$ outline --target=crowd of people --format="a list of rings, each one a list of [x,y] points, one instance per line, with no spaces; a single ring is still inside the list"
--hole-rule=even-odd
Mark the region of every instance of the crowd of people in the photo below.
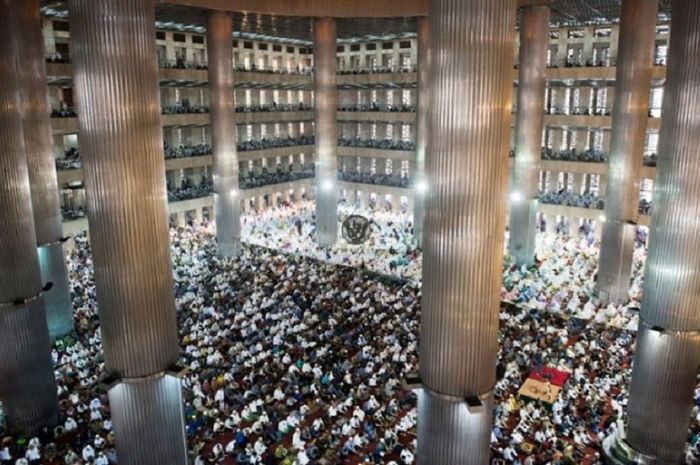
[[[590,149],[583,151],[577,151],[576,148],[561,150],[558,151],[548,147],[542,148],[541,156],[542,160],[572,161],[596,163],[603,163],[607,162],[607,157],[603,152],[594,149]]]
[[[413,240],[411,216],[403,213],[365,210],[341,205],[339,228],[347,215],[360,214],[372,219],[369,241],[355,247],[340,239],[335,246],[323,250],[314,244],[314,203],[302,202],[243,216],[243,255],[237,259],[217,259],[212,224],[195,224],[171,229],[171,246],[182,365],[189,368],[182,381],[188,448],[195,464],[372,464],[409,465],[415,463],[417,410],[415,394],[400,386],[405,375],[417,371],[420,304],[421,255]],[[639,229],[629,303],[618,306],[602,304],[595,290],[598,247],[590,235],[539,234],[535,267],[517,267],[509,256],[504,260],[495,410],[491,441],[493,463],[511,465],[556,464],[600,465],[601,441],[624,421],[646,252],[644,231]],[[107,398],[97,385],[105,374],[100,338],[91,253],[85,238],[79,236],[68,260],[76,330],[54,344],[53,351],[62,417],[58,427],[35,438],[11,436],[0,426],[0,464],[5,465],[110,465],[117,461]],[[569,373],[561,392],[552,404],[528,400],[517,392],[532,371],[545,366]],[[700,389],[698,385],[690,431],[687,465],[700,465]]]
[[[168,105],[162,106],[161,110],[161,114],[165,115],[180,114],[194,114],[209,113],[209,107],[205,105],[193,104],[188,99],[184,99],[178,102],[173,105]]]
[[[296,146],[312,145],[315,143],[315,139],[314,135],[307,136],[302,134],[298,136],[277,137],[271,138],[264,137],[259,140],[249,140],[238,142],[237,146],[237,150],[242,152],[260,150],[274,148]]]
[[[540,192],[538,196],[539,201],[546,204],[550,204],[574,207],[592,209],[604,209],[604,199],[599,197],[597,194],[590,192],[579,194],[562,188],[560,191],[554,192]]]
[[[416,106],[408,104],[394,105],[379,103],[375,101],[370,104],[347,104],[338,106],[338,111],[351,112],[416,112]]]
[[[367,184],[380,185],[390,187],[394,187],[405,188],[409,187],[411,181],[407,176],[403,175],[372,173],[355,173],[340,171],[338,173],[338,179],[346,182]]]
[[[235,113],[276,112],[306,111],[314,110],[312,106],[306,105],[302,102],[295,104],[278,104],[276,101],[270,104],[252,105],[241,105],[235,107]]]
[[[416,70],[415,66],[410,66],[396,67],[387,66],[383,67],[377,67],[355,68],[346,68],[338,69],[337,73],[341,75],[354,75],[373,74],[396,73],[404,73],[415,72]]]
[[[413,151],[416,149],[415,142],[408,140],[397,140],[389,139],[379,140],[372,138],[368,139],[359,137],[347,138],[341,136],[338,140],[338,146],[350,147],[371,148],[386,150],[396,150]]]
[[[56,158],[56,170],[67,170],[80,169],[82,166],[82,162],[80,158],[78,149],[74,147],[64,150],[64,156],[61,158]]]
[[[171,186],[168,180],[167,189],[168,202],[180,201],[204,197],[208,196],[212,194],[213,185],[211,179],[205,176],[200,179],[199,182],[187,177],[183,177],[179,187]]]
[[[259,175],[249,171],[248,176],[239,178],[239,188],[246,189],[294,181],[296,180],[313,178],[315,174],[314,166],[307,167],[303,166],[297,170],[291,165],[288,171],[284,171],[279,164],[274,170],[269,170],[264,167]]]
[[[209,155],[212,153],[212,148],[210,144],[204,143],[193,145],[180,145],[176,148],[171,146],[166,142],[164,140],[164,147],[165,159],[195,157]]]

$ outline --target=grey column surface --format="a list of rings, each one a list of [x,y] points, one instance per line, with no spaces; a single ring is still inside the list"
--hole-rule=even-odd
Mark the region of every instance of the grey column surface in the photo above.
[[[413,219],[414,237],[419,248],[423,247],[423,230],[425,210],[425,199],[428,189],[425,172],[429,106],[430,102],[428,72],[429,74],[429,20],[425,17],[419,17],[418,22],[418,31],[417,52],[418,56],[417,79],[417,104],[416,127],[416,152],[415,175],[411,173],[413,178],[414,200]]]
[[[207,16],[207,41],[210,113],[212,140],[214,199],[214,207],[216,211],[216,233],[219,256],[227,257],[240,255],[241,249],[240,200],[238,161],[235,137],[235,112],[233,70],[232,26],[233,20],[230,13],[222,11],[208,11]]]
[[[315,141],[316,198],[315,202],[316,214],[316,241],[322,246],[330,246],[336,242],[338,234],[337,203],[338,199],[337,176],[337,103],[336,66],[336,24],[333,18],[315,18],[313,25],[314,49]]]
[[[423,248],[423,308],[420,333],[420,374],[424,390],[419,400],[418,461],[419,465],[481,465],[490,462],[489,431],[492,421],[493,389],[496,379],[497,338],[503,242],[504,238],[510,124],[512,101],[512,78],[516,0],[433,0],[429,7],[431,105],[429,114],[426,171],[430,187],[426,202]],[[460,399],[480,400],[481,407],[468,406]]]
[[[0,168],[4,178],[0,186],[0,218],[4,219],[0,234],[2,245],[0,252],[0,355],[0,396],[8,426],[12,431],[34,435],[45,426],[52,427],[59,421],[59,411],[51,355],[51,348],[43,298],[41,292],[42,286],[39,262],[36,252],[36,235],[32,210],[30,186],[22,125],[22,109],[18,84],[18,63],[12,59],[16,52],[16,1],[0,0],[0,53],[9,59],[0,61],[0,74],[3,84],[0,88]]]
[[[510,197],[511,201],[509,224],[510,230],[509,251],[518,264],[530,266],[534,263],[537,218],[538,190],[543,126],[544,122],[544,106],[546,79],[546,59],[549,40],[550,7],[545,5],[525,7],[522,16],[520,38],[520,57],[517,112],[515,139],[515,157],[513,167],[513,192]]]
[[[619,46],[615,86],[608,178],[608,186],[605,199],[605,220],[602,231],[597,287],[603,300],[619,304],[627,301],[631,277],[635,235],[634,230],[638,215],[641,173],[648,115],[648,107],[652,73],[658,0],[625,0],[622,4]]]
[[[700,145],[700,93],[698,89],[700,75],[700,1],[674,0],[672,4],[674,18],[669,45],[668,63],[657,164],[657,175],[653,195],[654,211],[650,227],[648,256],[645,269],[644,295],[640,315],[643,324],[635,352],[628,409],[628,443],[636,450],[656,458],[661,463],[680,463],[683,456],[700,354],[700,314],[697,310],[700,303],[700,236],[697,232],[697,219],[700,215],[700,185],[697,181],[700,164],[698,149]]]
[[[88,217],[94,261],[97,296],[106,369],[119,380],[109,391],[117,451],[120,465],[187,464],[183,409],[179,383],[166,383],[168,367],[177,362],[179,350],[169,246],[167,197],[165,182],[155,37],[155,12],[152,0],[72,0],[69,6],[74,59],[74,75],[84,179],[89,208]],[[159,398],[158,415],[149,416],[143,414],[155,410],[154,398]]]
[[[26,0],[17,3],[18,29],[19,34],[17,59],[19,60],[20,88],[23,106],[23,128],[28,166],[39,261],[43,281],[52,283],[51,289],[44,294],[44,299],[50,336],[54,339],[67,335],[73,328],[72,305],[66,265],[62,241],[62,219],[55,162],[46,77],[41,15],[39,0]]]

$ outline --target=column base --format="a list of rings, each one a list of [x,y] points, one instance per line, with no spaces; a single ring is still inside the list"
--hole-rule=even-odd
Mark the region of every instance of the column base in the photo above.
[[[602,452],[603,460],[606,465],[642,465],[661,464],[662,462],[653,457],[637,451],[628,444],[624,438],[624,434],[619,431],[604,439],[602,446]],[[682,462],[678,462],[678,465]]]
[[[37,248],[42,280],[43,283],[52,282],[52,288],[43,295],[50,338],[54,341],[67,335],[73,330],[73,310],[63,246],[61,242],[50,243]]]
[[[153,464],[188,465],[188,458],[184,422],[184,411],[179,377],[167,374],[161,374],[157,376],[123,380],[108,390],[109,401],[115,436],[115,446],[120,465],[140,465]]]
[[[0,398],[9,430],[28,435],[39,434],[44,427],[52,428],[59,422],[59,408],[57,398],[57,391],[50,352],[51,348],[49,340],[43,298],[37,297],[20,306],[12,306],[0,308],[0,371]]]
[[[440,397],[426,389],[418,390],[418,432],[417,465],[487,465],[490,460],[490,441],[493,418],[493,392],[480,396],[481,404],[479,408],[470,408],[465,401],[458,401]]]

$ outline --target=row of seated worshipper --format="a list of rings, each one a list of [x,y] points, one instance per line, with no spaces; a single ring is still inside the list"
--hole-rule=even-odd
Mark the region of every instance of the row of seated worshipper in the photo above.
[[[181,114],[204,113],[209,113],[209,107],[205,105],[199,105],[190,103],[188,99],[185,99],[173,105],[166,105],[161,108],[161,114],[167,115],[172,114]]]
[[[380,104],[375,101],[370,104],[347,104],[338,106],[338,111],[353,112],[416,112],[416,106],[409,104],[393,105],[395,104]]]
[[[275,74],[298,75],[312,75],[312,67],[304,67],[298,65],[294,68],[279,67],[275,68],[271,67],[262,67],[251,62],[250,66],[240,65],[235,66],[234,70],[238,72],[255,72],[267,74]]]
[[[356,183],[380,185],[384,186],[406,188],[410,185],[410,181],[406,174],[399,171],[391,174],[369,173],[355,173],[339,171],[337,177],[341,181]]]
[[[607,156],[601,151],[593,149],[589,149],[584,151],[579,151],[575,148],[556,151],[548,147],[543,147],[542,149],[541,156],[542,160],[576,161],[580,162],[603,163],[607,162]]]
[[[338,70],[338,74],[345,75],[373,74],[390,73],[401,73],[416,72],[415,65],[410,66],[394,67],[377,67],[355,68],[344,68]]]
[[[183,177],[180,188],[171,188],[168,184],[168,201],[171,202],[199,198],[208,196],[212,194],[213,185],[211,180],[207,177],[202,177],[199,183],[197,183],[189,178]]]
[[[240,105],[235,107],[235,112],[240,113],[272,112],[306,111],[313,110],[313,107],[302,102],[296,103],[289,103],[279,104],[273,101],[271,104],[249,105]]]
[[[276,137],[271,139],[264,137],[260,140],[250,140],[239,142],[237,146],[237,151],[252,151],[270,148],[283,147],[306,145],[312,145],[316,142],[314,136],[299,135],[299,136]]]
[[[383,140],[379,140],[372,138],[367,139],[359,137],[350,138],[340,137],[338,140],[338,146],[369,148],[374,148],[386,150],[398,150],[411,151],[415,150],[415,142],[403,140],[395,140],[388,138]]]
[[[262,172],[256,175],[252,172],[248,172],[248,176],[240,178],[239,183],[240,187],[244,189],[289,182],[301,179],[306,179],[314,177],[315,173],[314,167],[302,167],[298,170],[294,170],[293,166],[290,166],[290,171],[285,172],[281,170],[281,166],[277,166],[274,171],[268,172],[267,168],[263,168]]]
[[[164,147],[165,159],[194,157],[208,155],[212,154],[212,148],[210,144],[203,143],[192,145],[187,145],[181,144],[176,147],[171,147],[168,143],[164,141]]]
[[[563,189],[557,192],[540,192],[538,198],[542,203],[593,209],[604,209],[604,199],[591,192],[579,194]]]

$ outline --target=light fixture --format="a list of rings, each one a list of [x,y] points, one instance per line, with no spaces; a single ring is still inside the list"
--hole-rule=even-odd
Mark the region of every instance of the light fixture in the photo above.
[[[606,216],[604,215],[600,215],[598,218],[599,221],[601,222],[605,222],[606,220]]]
[[[420,181],[416,183],[416,190],[421,193],[426,193],[428,189],[428,186],[426,182],[424,181]]]
[[[523,196],[521,192],[517,191],[514,191],[510,193],[510,198],[512,202],[520,202],[523,200]]]
[[[321,189],[324,191],[328,191],[332,190],[333,186],[333,182],[331,180],[327,179],[321,182]]]

